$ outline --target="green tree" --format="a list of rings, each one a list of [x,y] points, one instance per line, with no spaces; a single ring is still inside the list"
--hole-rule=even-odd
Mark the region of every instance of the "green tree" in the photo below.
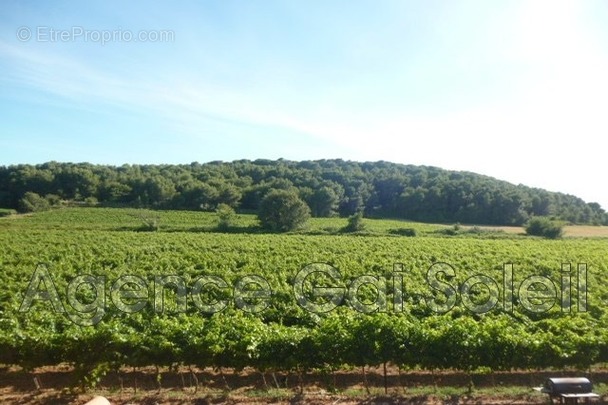
[[[266,229],[277,232],[285,232],[294,230],[302,227],[310,217],[310,210],[304,201],[302,201],[296,193],[285,190],[272,190],[261,200],[258,216],[262,226]]]
[[[331,187],[323,186],[312,193],[307,200],[308,204],[311,208],[313,216],[318,217],[330,217],[336,214],[338,206],[341,197]]]

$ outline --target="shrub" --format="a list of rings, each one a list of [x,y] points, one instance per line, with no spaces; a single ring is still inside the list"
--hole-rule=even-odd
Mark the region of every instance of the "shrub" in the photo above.
[[[55,207],[60,206],[62,201],[60,196],[55,194],[48,194],[46,195],[45,196],[46,201],[47,200],[50,205],[50,206]]]
[[[32,192],[26,192],[22,198],[19,202],[18,207],[18,211],[22,213],[29,213],[34,212],[45,211],[50,209],[50,205],[47,200],[36,193]]]
[[[458,223],[457,223],[452,226],[448,228],[442,228],[435,231],[435,233],[443,235],[451,236],[455,236],[459,235],[464,232],[463,231],[460,224]]]
[[[551,219],[546,217],[532,217],[528,222],[525,229],[528,235],[539,236],[552,239],[556,239],[561,237],[563,233],[563,223]]]
[[[98,201],[96,197],[91,197],[93,196],[85,198],[84,202],[86,206],[93,207],[98,205]]]
[[[4,217],[13,215],[17,213],[17,211],[13,209],[6,209],[0,208],[0,217]]]
[[[353,215],[348,218],[348,222],[346,226],[341,230],[344,232],[348,232],[348,233],[361,231],[365,229],[365,224],[363,221],[363,213],[360,211]]]
[[[417,232],[416,229],[412,228],[399,228],[397,229],[393,229],[389,230],[390,235],[391,234],[398,235],[402,236],[413,237],[417,236]]]
[[[233,224],[236,214],[234,209],[230,206],[224,203],[220,203],[215,211],[217,215],[218,224],[217,225],[217,229],[221,231],[227,231]]]
[[[160,219],[161,221],[160,215],[152,211],[140,209],[134,211],[133,216],[137,218],[141,221],[142,225],[138,230],[141,231],[145,231],[152,232],[159,231],[160,227]]]

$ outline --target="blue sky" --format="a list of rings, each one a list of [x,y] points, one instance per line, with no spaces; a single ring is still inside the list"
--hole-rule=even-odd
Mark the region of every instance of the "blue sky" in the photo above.
[[[114,164],[131,163],[183,163],[256,158],[382,160],[472,171],[514,182],[574,194],[608,208],[608,187],[603,184],[606,164],[603,140],[608,130],[608,4],[604,1],[488,1],[480,0],[370,1],[247,1],[243,0],[159,2],[130,1],[46,2],[4,0],[0,23],[0,164],[41,163],[49,160]],[[150,40],[133,40],[139,35],[150,35]],[[113,36],[102,44],[103,36]]]

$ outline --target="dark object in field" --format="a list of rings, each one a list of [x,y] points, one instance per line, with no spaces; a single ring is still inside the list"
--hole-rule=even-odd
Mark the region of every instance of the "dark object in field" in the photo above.
[[[542,387],[535,388],[536,390],[549,395],[550,403],[553,404],[555,399],[559,399],[559,403],[570,404],[577,404],[579,399],[584,399],[586,403],[590,399],[595,398],[599,398],[599,395],[592,392],[593,386],[589,379],[582,377],[572,377],[568,378],[548,378]]]

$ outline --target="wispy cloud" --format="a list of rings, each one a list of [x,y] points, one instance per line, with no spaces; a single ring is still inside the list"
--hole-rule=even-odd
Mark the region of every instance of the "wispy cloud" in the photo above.
[[[203,83],[196,79],[191,80],[162,77],[152,80],[144,76],[137,77],[101,71],[80,60],[69,57],[16,46],[0,42],[0,48],[5,60],[12,68],[10,76],[5,77],[2,81],[21,88],[35,90],[55,97],[44,101],[51,103],[70,103],[75,108],[99,111],[100,106],[122,109],[126,113],[134,111],[147,113],[163,117],[167,125],[188,133],[200,133],[201,124],[208,120],[242,125],[286,127],[287,131],[298,130],[302,128],[289,128],[289,122],[269,113],[253,95],[212,84]]]

